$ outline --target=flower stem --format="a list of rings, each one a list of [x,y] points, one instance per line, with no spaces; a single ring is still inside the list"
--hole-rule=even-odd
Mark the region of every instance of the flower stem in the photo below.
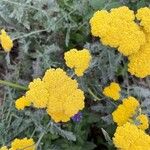
[[[26,90],[29,89],[25,86],[14,83],[8,81],[2,80],[0,80],[0,84],[1,84],[15,88],[22,89],[22,90]]]
[[[36,147],[37,149],[42,139],[47,132],[47,131],[42,131],[36,144]],[[46,130],[47,130],[52,123],[50,120],[46,127]]]
[[[92,92],[90,88],[88,88],[88,92],[93,96],[94,100],[100,100],[98,101],[102,100]]]

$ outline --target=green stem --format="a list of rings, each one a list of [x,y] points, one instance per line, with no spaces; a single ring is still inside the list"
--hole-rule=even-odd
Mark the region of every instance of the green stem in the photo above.
[[[42,132],[40,135],[40,136],[36,144],[36,147],[37,149],[42,139],[45,134],[45,132]]]
[[[24,90],[27,90],[28,88],[22,85],[21,85],[7,81],[3,80],[0,80],[0,84],[1,84],[12,87]]]
[[[42,131],[36,144],[36,147],[37,149],[42,139],[46,133],[47,131]],[[52,122],[50,120],[46,127],[46,130],[48,129]]]
[[[94,94],[91,90],[92,89],[88,88],[88,92],[93,96],[95,100],[102,100]]]
[[[47,29],[39,30],[28,33],[21,36],[19,36],[12,39],[15,40],[23,38],[28,37],[32,35],[40,33],[48,30],[48,27]]]

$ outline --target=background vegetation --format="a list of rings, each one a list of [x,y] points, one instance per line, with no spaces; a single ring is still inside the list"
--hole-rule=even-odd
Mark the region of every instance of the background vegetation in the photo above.
[[[83,115],[82,120],[78,123],[71,121],[68,123],[62,124],[49,123],[50,117],[41,110],[30,109],[20,112],[15,109],[13,101],[25,92],[19,89],[6,86],[0,86],[0,145],[7,144],[16,137],[32,137],[39,142],[38,150],[100,150],[113,150],[114,148],[111,139],[114,133],[116,127],[111,118],[111,112],[117,107],[113,102],[102,95],[102,89],[112,81],[118,81],[123,89],[122,94],[124,96],[132,94],[141,100],[143,109],[145,113],[149,114],[150,98],[150,82],[149,78],[141,80],[129,75],[127,71],[127,63],[126,58],[122,57],[116,50],[102,45],[98,39],[91,36],[90,32],[89,21],[94,12],[100,9],[109,9],[120,6],[125,5],[134,10],[141,7],[148,6],[150,4],[149,0],[12,0],[0,0],[0,29],[5,28],[14,40],[14,47],[10,54],[6,54],[1,48],[0,53],[0,79],[6,80],[23,85],[27,86],[30,81],[34,78],[42,76],[46,69],[60,67],[66,70],[68,70],[64,63],[63,56],[64,52],[74,47],[80,49],[84,47],[90,50],[93,58],[91,65],[83,77],[78,79],[82,89],[86,94],[86,107],[82,113]]]

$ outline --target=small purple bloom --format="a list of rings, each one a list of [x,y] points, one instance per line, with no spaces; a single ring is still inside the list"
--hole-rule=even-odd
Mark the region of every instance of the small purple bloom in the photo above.
[[[79,112],[73,116],[72,119],[74,122],[80,122],[80,121],[82,118],[82,114],[83,113]]]

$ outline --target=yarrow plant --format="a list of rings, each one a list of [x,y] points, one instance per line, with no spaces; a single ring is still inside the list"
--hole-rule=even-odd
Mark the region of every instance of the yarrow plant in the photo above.
[[[131,120],[130,119],[135,115],[137,108],[138,110],[139,104],[138,100],[137,100],[133,97],[129,97],[125,99],[123,99],[123,104],[120,104],[118,107],[112,114],[114,122],[116,122],[118,126],[121,126],[127,122]]]
[[[143,130],[139,129],[136,125],[129,123],[124,124],[123,126],[117,127],[117,129],[113,139],[113,141],[115,145],[118,149],[125,150],[134,150],[138,149],[145,150],[149,150],[150,146],[150,136],[146,134]]]
[[[143,78],[149,75],[150,75],[149,64],[149,56],[150,58],[149,49],[149,27],[148,27],[150,15],[150,8],[144,7],[146,8],[140,8],[135,16],[134,12],[124,5],[123,7],[112,9],[109,12],[105,10],[97,11],[93,16],[90,21],[92,35],[99,37],[100,37],[101,42],[105,45],[109,45],[110,46],[118,49],[118,51],[129,58],[128,70],[131,74],[141,78]],[[140,20],[140,24],[138,24],[136,20]]]
[[[78,76],[83,76],[84,73],[88,67],[91,59],[91,54],[90,56],[89,50],[85,49],[77,51],[79,50],[76,49],[71,49],[70,51],[66,52],[64,58],[66,62],[66,65],[71,68],[75,70],[75,74]]]
[[[135,17],[134,12],[127,7],[124,6],[119,8],[111,9],[110,12],[109,12],[105,10],[97,11],[91,19],[90,22],[92,35],[100,37],[102,42],[104,45],[108,45],[112,47],[118,48],[118,51],[122,53],[123,55],[127,56],[132,54],[138,51],[140,48],[145,42],[145,36],[143,32],[140,28],[134,21]]]
[[[110,85],[110,86],[105,87],[103,91],[103,93],[104,95],[109,97],[116,101],[117,100],[120,98],[120,93],[121,89],[119,85],[120,84],[118,84],[114,82],[113,81]]]
[[[10,52],[13,46],[13,42],[11,38],[6,32],[3,28],[1,31],[0,40],[2,47],[3,48],[5,52]]]
[[[27,139],[29,138],[17,139],[17,138],[11,142],[11,147],[9,148],[5,146],[1,147],[0,150],[20,150],[18,149],[22,150],[24,149],[27,150],[36,150],[36,147],[33,139],[31,138]]]
[[[36,108],[42,108],[46,109],[47,112],[52,118],[55,122],[61,122],[59,121],[65,122],[69,121],[71,117],[72,117],[79,112],[78,111],[83,109],[84,107],[84,99],[85,99],[83,91],[78,88],[78,84],[76,80],[75,79],[71,79],[66,73],[66,72],[59,68],[55,69],[51,69],[47,70],[43,78],[42,79],[38,78],[33,80],[34,81],[30,83],[28,87],[29,89],[24,96],[16,100],[16,107],[18,110],[22,110],[27,106],[33,105]],[[77,49],[73,49],[65,53],[64,59],[66,60],[66,64],[71,68],[75,68],[75,73],[79,76],[83,76],[84,71],[88,68],[89,64],[90,64],[91,56],[88,50],[86,49],[79,51],[75,50]]]
[[[147,115],[142,114],[140,115],[135,119],[138,121],[139,121],[138,129],[139,128],[143,130],[145,130],[149,128],[149,120]]]
[[[59,69],[51,69],[47,70],[42,80],[40,78],[32,80],[34,81],[29,84],[29,89],[26,93],[26,95],[16,101],[16,108],[18,109],[22,109],[26,106],[29,106],[30,102],[34,107],[39,108],[44,108],[48,111],[47,112],[52,118],[55,122],[66,122],[70,120],[70,117],[74,116],[78,111],[83,109],[84,107],[84,95],[83,91],[78,88],[78,84],[76,80],[71,79],[62,69],[58,68]]]
[[[131,96],[130,97],[123,99],[122,102],[112,114],[113,121],[117,124],[117,128],[115,133],[114,135],[113,142],[116,147],[117,148],[122,150],[129,149],[134,150],[139,148],[145,150],[143,149],[148,149],[150,146],[150,141],[149,143],[150,137],[150,136],[144,132],[149,126],[149,120],[147,115],[143,114],[141,114],[140,104],[138,100]],[[118,84],[117,84],[113,82],[113,83],[110,84],[110,86],[105,88],[103,94],[104,92],[107,97],[109,92],[110,89],[109,89],[113,84],[118,87],[119,87],[119,91],[121,90]],[[115,94],[117,90],[111,90],[112,94],[111,95]],[[107,91],[108,89],[108,93]]]
[[[4,94],[5,100],[0,103],[4,107],[0,108],[0,117],[2,118],[0,124],[0,150],[22,150],[73,149],[84,149],[88,150],[101,149],[136,150],[150,150],[149,119],[149,102],[145,104],[145,100],[148,100],[150,96],[149,86],[144,84],[149,78],[139,80],[133,76],[144,78],[150,75],[150,26],[150,7],[137,8],[124,6],[109,9],[109,3],[101,9],[95,12],[98,8],[96,0],[75,2],[73,1],[49,1],[43,0],[18,2],[19,0],[13,2],[4,0],[1,4],[0,9],[0,13],[4,6],[9,8],[0,15],[3,19],[9,13],[9,19],[4,19],[6,23],[9,23],[8,28],[12,25],[10,29],[6,30],[2,29],[0,36],[0,44],[6,55],[5,59],[1,58],[6,66],[3,68],[8,76],[1,75],[4,80],[0,80],[1,83],[18,89],[16,90],[7,88]],[[88,32],[87,20],[89,21],[91,32],[94,37],[88,36],[84,39],[80,33]],[[5,80],[12,80],[20,83],[13,83]],[[125,1],[119,1],[118,4],[125,4]],[[91,6],[87,8],[82,6],[89,4]],[[10,31],[14,32],[9,35],[6,31]],[[128,67],[130,75],[126,72]],[[24,27],[18,28],[19,24]],[[105,136],[98,136],[103,134]],[[22,92],[17,90],[23,90]]]

